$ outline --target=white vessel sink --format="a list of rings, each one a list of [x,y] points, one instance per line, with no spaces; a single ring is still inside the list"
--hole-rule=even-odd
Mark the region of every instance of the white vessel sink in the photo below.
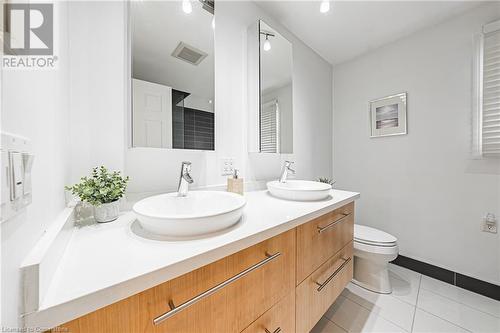
[[[284,183],[280,183],[279,181],[272,181],[267,183],[267,188],[272,195],[283,199],[299,201],[312,201],[321,200],[329,197],[332,186],[329,184],[313,181],[296,180],[288,180]]]
[[[149,197],[138,202],[133,206],[133,210],[136,214],[140,224],[145,230],[155,234],[165,236],[176,239],[181,239],[201,237],[230,227],[238,222],[242,215],[246,201],[244,197],[238,194],[228,192],[216,191],[190,191],[186,197],[179,197],[176,192]]]

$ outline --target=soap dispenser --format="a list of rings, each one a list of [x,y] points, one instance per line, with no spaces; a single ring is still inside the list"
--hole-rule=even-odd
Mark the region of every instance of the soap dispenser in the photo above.
[[[237,193],[241,195],[243,195],[244,189],[243,183],[243,179],[238,177],[238,170],[234,168],[234,173],[232,177],[233,178],[228,178],[227,183],[227,191],[230,192]]]

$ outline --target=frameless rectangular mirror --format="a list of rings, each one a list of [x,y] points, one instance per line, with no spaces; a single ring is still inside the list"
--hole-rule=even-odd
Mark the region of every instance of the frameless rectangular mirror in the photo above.
[[[214,67],[214,14],[215,6],[213,0],[196,1],[130,1],[131,66],[132,116],[132,147],[142,147],[206,150],[215,150]]]
[[[260,151],[270,153],[293,153],[293,117],[292,94],[292,46],[290,42],[267,24],[261,20],[259,29],[260,51]]]
[[[290,42],[264,21],[260,20],[249,28],[248,44],[249,110],[249,151],[265,153],[293,153],[293,77],[292,46]]]

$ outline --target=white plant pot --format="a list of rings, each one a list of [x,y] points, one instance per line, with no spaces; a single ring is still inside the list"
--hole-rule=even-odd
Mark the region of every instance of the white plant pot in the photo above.
[[[102,223],[110,222],[115,220],[118,218],[120,205],[118,200],[115,201],[110,203],[108,203],[102,204],[98,206],[93,206],[94,210],[94,217],[97,222]]]

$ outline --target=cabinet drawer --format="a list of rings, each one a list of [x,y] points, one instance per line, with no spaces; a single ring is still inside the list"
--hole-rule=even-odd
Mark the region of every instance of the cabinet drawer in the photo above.
[[[282,234],[167,282],[86,315],[61,326],[67,328],[69,332],[110,333],[173,332],[214,332],[227,333],[240,332],[263,314],[281,299],[294,290],[295,284],[295,229]],[[158,318],[171,310],[169,303],[181,311],[174,310],[174,314],[160,322],[153,323],[154,318]]]
[[[241,333],[265,333],[269,332],[272,333],[276,332],[285,333],[295,333],[295,291],[292,292],[264,314]]]
[[[297,228],[297,285],[305,279],[310,274],[323,264],[326,260],[336,253],[346,245],[353,240],[354,214],[354,202],[346,205],[298,227]]]
[[[329,259],[319,268],[299,285],[296,290],[296,327],[297,333],[305,333],[310,331],[332,304],[352,278],[353,274],[353,244],[351,242],[335,255]]]

